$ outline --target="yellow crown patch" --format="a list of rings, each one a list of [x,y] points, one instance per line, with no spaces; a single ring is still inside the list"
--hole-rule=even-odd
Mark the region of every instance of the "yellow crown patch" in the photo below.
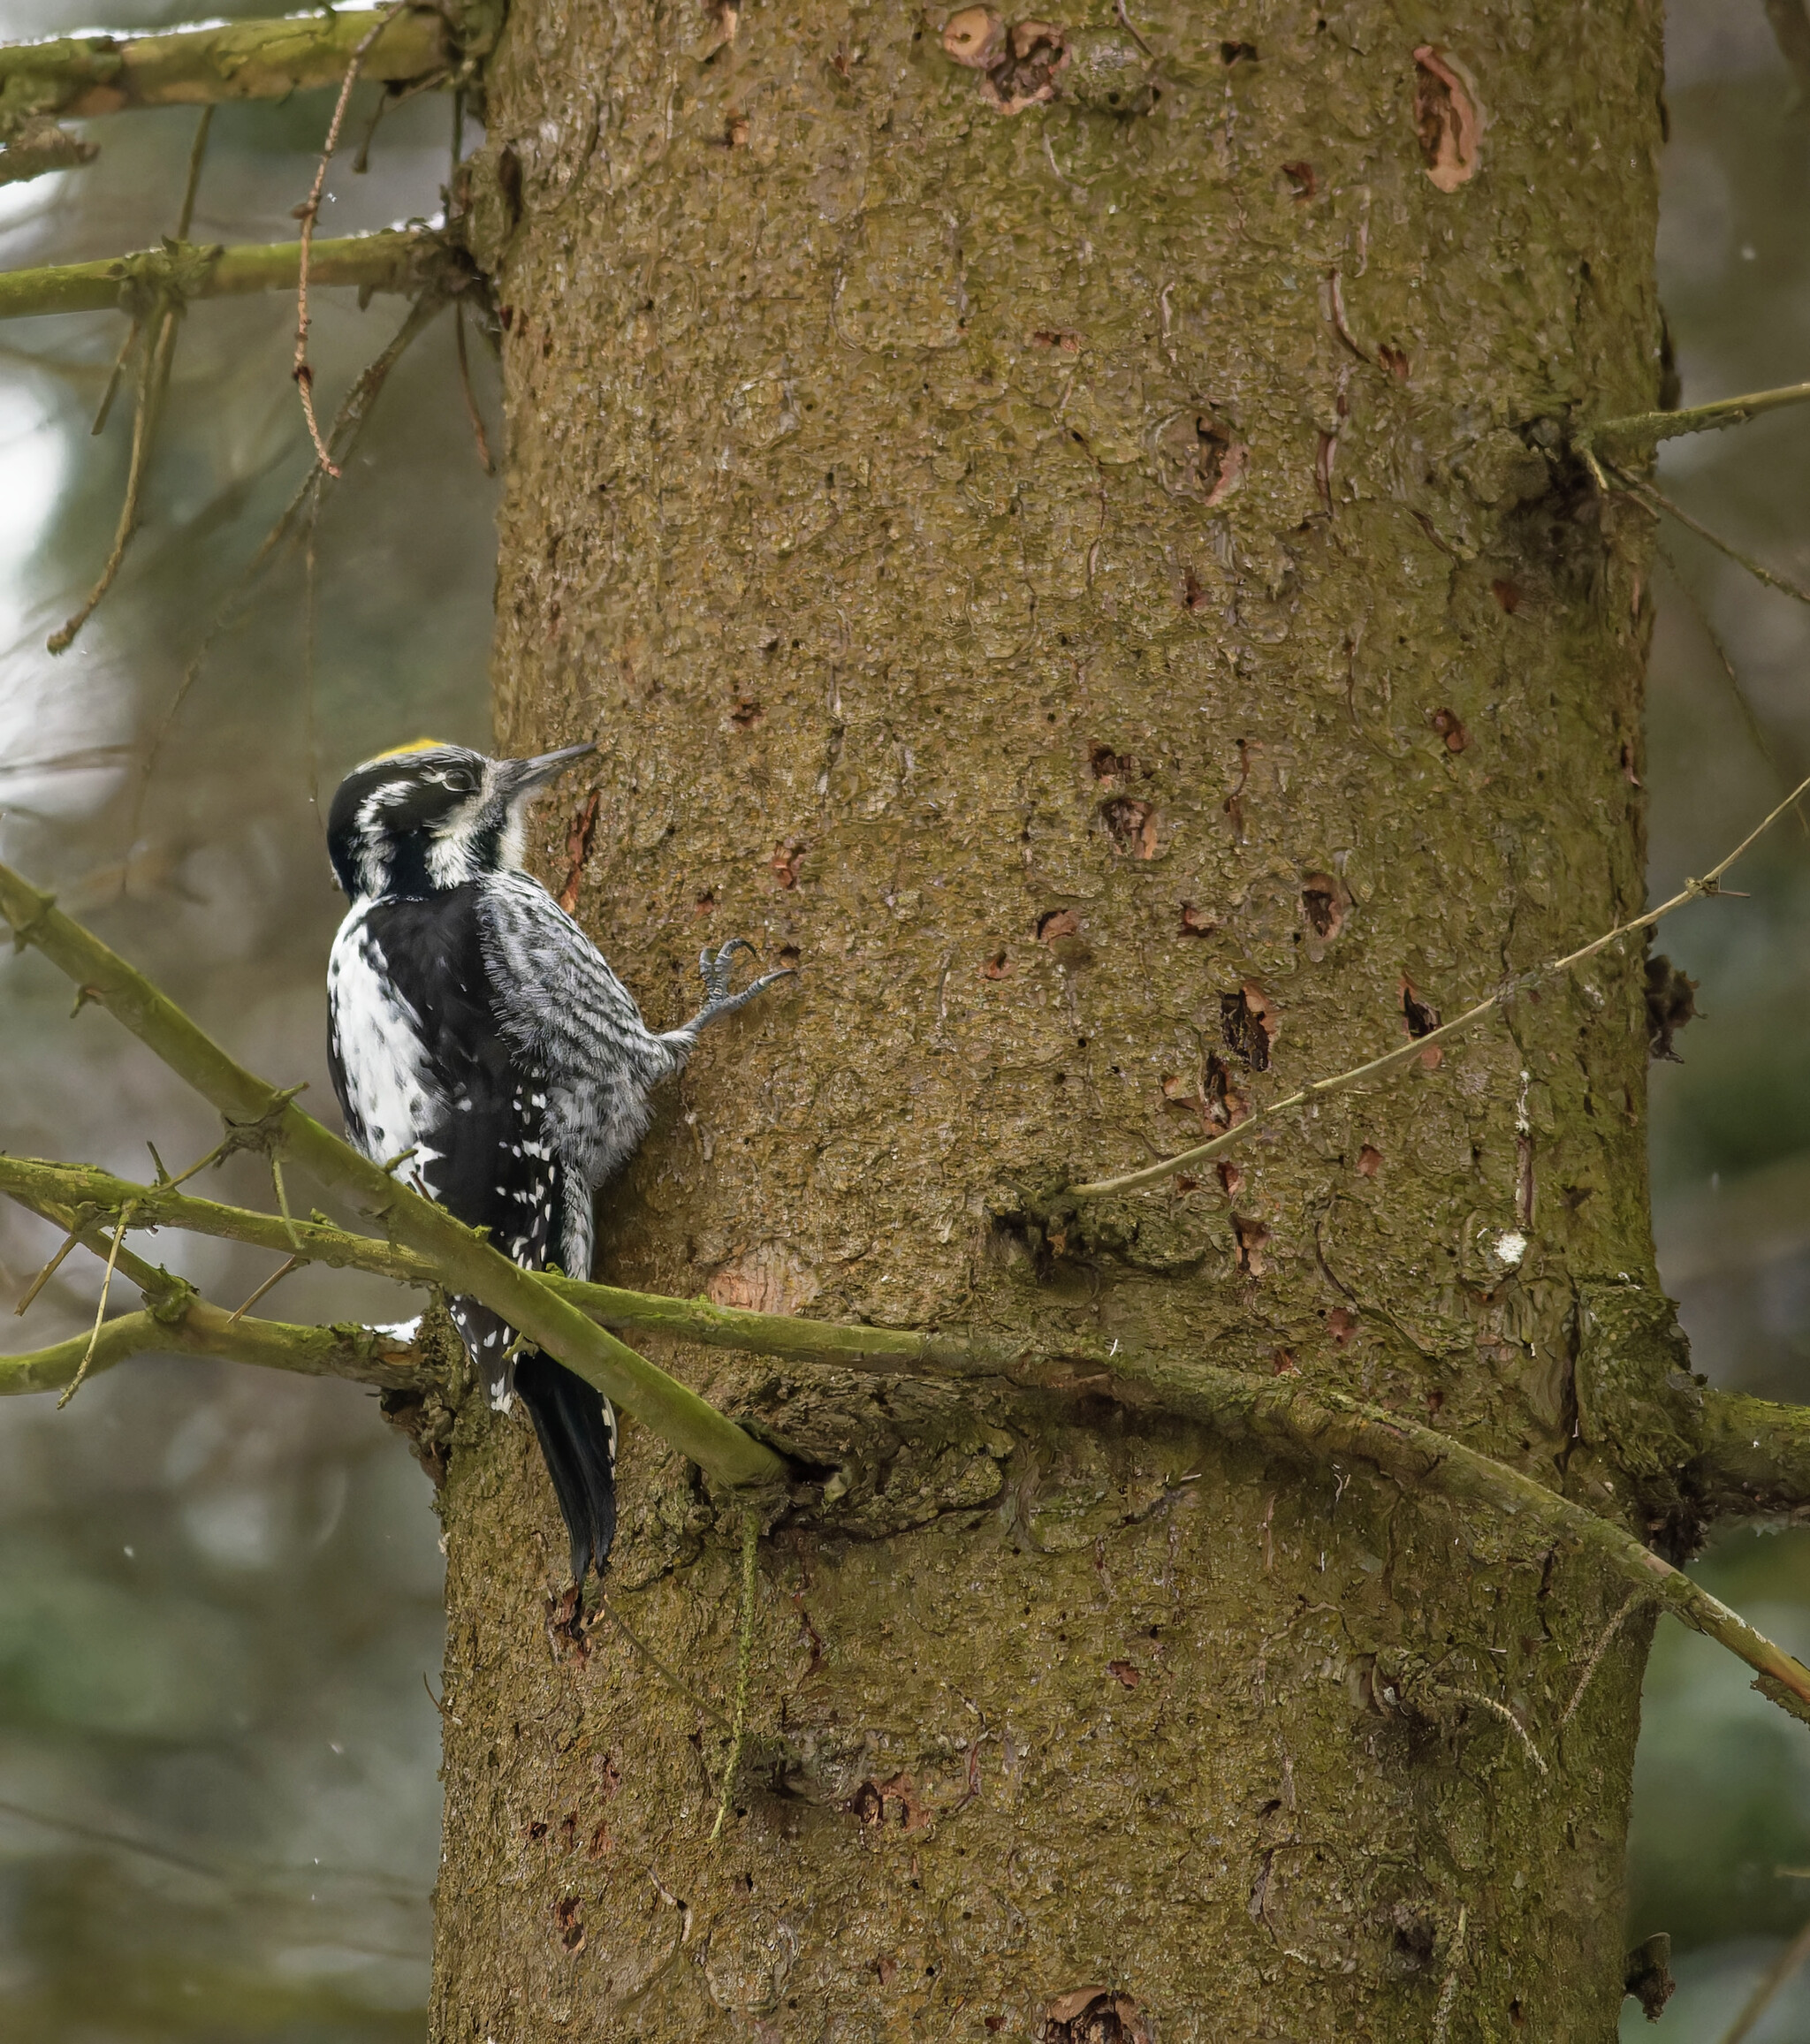
[[[386,759],[431,749],[448,748],[448,741],[424,737],[382,752],[374,756],[374,760]]]

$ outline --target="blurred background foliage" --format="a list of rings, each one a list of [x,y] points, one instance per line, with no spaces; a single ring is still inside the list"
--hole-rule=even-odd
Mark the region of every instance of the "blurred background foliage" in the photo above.
[[[11,2044],[148,2044],[153,2040],[382,2044],[424,2035],[431,1888],[438,1854],[437,1716],[442,1568],[429,1483],[361,1388],[157,1358],[96,1379],[60,1417],[47,1400],[0,1406],[0,2032]],[[293,299],[198,303],[185,319],[141,530],[116,588],[67,654],[43,650],[105,559],[125,479],[130,385],[98,439],[88,430],[124,327],[117,315],[0,324],[0,851],[133,954],[258,1071],[309,1083],[309,1102],[336,1121],[324,1062],[322,961],[344,904],[331,886],[316,796],[361,756],[424,733],[485,743],[495,491],[477,460],[445,314],[397,368],[315,533],[312,605],[306,544],[281,554],[194,680],[143,785],[135,759],[166,717],[209,624],[309,466],[290,365]],[[35,958],[1,960],[0,1139],[18,1152],[95,1158],[143,1176],[148,1136],[175,1171],[212,1145],[212,1117],[101,1014],[69,1022],[70,993]],[[175,226],[196,114],[171,109],[90,123],[101,159],[76,173],[0,189],[0,266],[96,257],[151,245]],[[293,241],[332,100],[314,93],[215,114],[193,232],[196,240]],[[350,164],[376,90],[361,91],[330,182],[323,236],[437,215],[451,166],[452,99],[427,94],[385,114],[363,177]],[[318,293],[312,348],[323,420],[402,322],[405,300]],[[399,1318],[415,1310],[408,1294],[315,1272],[286,1281],[267,1310],[288,1318]],[[194,19],[195,6],[11,0],[8,36]],[[164,1237],[151,1251],[233,1303],[270,1272],[270,1258]],[[56,1340],[91,1318],[97,1274],[72,1259],[8,1343]],[[13,1299],[53,1238],[14,1211],[0,1218],[0,1296]],[[203,1184],[266,1204],[270,1183],[242,1158]],[[496,430],[491,362],[474,333],[472,372]]]
[[[359,1389],[161,1358],[97,1379],[62,1416],[40,1399],[0,1407],[0,2029],[13,2044],[396,2043],[424,2034],[430,1893],[438,1850],[437,1721],[425,1679],[440,1661],[440,1561],[427,1482]],[[113,316],[0,327],[0,849],[139,960],[256,1068],[326,1099],[321,963],[339,909],[326,871],[317,797],[357,757],[422,733],[484,742],[495,488],[476,460],[444,315],[396,369],[313,537],[282,553],[184,696],[147,782],[137,768],[210,623],[308,465],[288,368],[293,306],[276,299],[199,305],[186,319],[141,536],[117,589],[67,655],[43,651],[104,558],[125,478],[129,406],[95,439],[87,429],[121,335]],[[1698,903],[1668,924],[1661,944],[1700,984],[1699,1020],[1653,1078],[1656,1236],[1700,1366],[1719,1382],[1795,1400],[1810,1396],[1810,829],[1779,831],[1740,875],[1750,900]],[[1631,1867],[1630,1939],[1669,1930],[1681,1989],[1655,2031],[1628,2004],[1628,2032],[1669,2044],[1718,2039],[1755,1979],[1810,1914],[1810,1745],[1709,1643],[1665,1627],[1650,1665]],[[1688,403],[1810,375],[1810,112],[1798,105],[1758,0],[1675,0],[1668,25],[1670,121],[1660,247],[1662,286]],[[1647,764],[1655,890],[1707,866],[1810,764],[1810,616],[1669,521],[1658,576]],[[209,1116],[96,1012],[69,1022],[67,987],[31,956],[0,959],[8,1054],[0,1079],[6,1147],[143,1172],[148,1136],[174,1167],[210,1146]],[[195,117],[175,110],[92,123],[96,165],[0,192],[0,266],[98,256],[150,244],[173,226]],[[1661,487],[1783,574],[1810,582],[1810,410],[1666,446]],[[290,239],[330,105],[316,94],[216,115],[194,228],[196,239]],[[450,166],[451,102],[426,95],[386,116],[365,177],[336,163],[323,234],[437,213]],[[1799,1653],[1810,1655],[1810,1533],[1740,1533],[1697,1565],[1704,1581]],[[319,293],[313,352],[324,415],[401,322],[401,301]],[[393,1290],[316,1271],[289,1279],[269,1310],[293,1318],[394,1315]],[[219,1300],[245,1296],[270,1259],[174,1237],[159,1250]],[[86,1324],[97,1273],[72,1260],[11,1341],[34,1346]],[[15,1296],[55,1238],[10,1212],[0,1217],[0,1288]],[[93,12],[87,0],[12,0],[6,34],[67,33]],[[1753,2033],[1763,2044],[1810,2034],[1810,1987],[1799,1980]],[[267,1189],[244,1158],[219,1174],[220,1196],[262,1203]],[[184,9],[120,0],[110,27],[186,19]],[[496,425],[489,359],[472,347],[478,396]]]

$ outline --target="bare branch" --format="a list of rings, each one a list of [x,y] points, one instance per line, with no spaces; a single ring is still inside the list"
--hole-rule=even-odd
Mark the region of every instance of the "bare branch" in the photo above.
[[[91,34],[0,48],[0,184],[90,160],[96,150],[55,125],[59,118],[82,118],[145,107],[285,98],[295,91],[326,86],[344,77],[353,52],[380,17],[369,10],[336,13],[324,10],[285,19],[217,23],[140,35]],[[361,66],[366,77],[386,83],[451,83],[460,73],[461,54],[453,47],[443,13],[422,6],[384,26]]]
[[[639,1416],[653,1431],[726,1484],[759,1483],[783,1475],[784,1463],[722,1414],[587,1319],[569,1294],[599,1311],[611,1288],[553,1284],[511,1263],[472,1230],[351,1150],[278,1091],[239,1066],[146,979],[4,864],[0,866],[0,909],[19,944],[34,946],[223,1113],[237,1144],[287,1155],[383,1221],[394,1243],[424,1259],[445,1290],[475,1296],[549,1353]],[[1407,1486],[1517,1522],[1533,1543],[1563,1541],[1592,1552],[1685,1622],[1716,1639],[1755,1669],[1763,1694],[1810,1721],[1810,1671],[1616,1524],[1554,1493],[1535,1478],[1411,1420],[1294,1379],[1251,1379],[1185,1359],[1126,1354],[1087,1373],[1203,1422],[1226,1439],[1246,1439],[1323,1463],[1358,1461]],[[731,1346],[761,1348],[783,1333],[787,1354],[802,1356],[807,1336],[828,1362],[1030,1379],[1069,1360],[901,1331],[840,1329],[616,1292],[646,1316],[641,1324],[738,1330]],[[237,1345],[263,1326],[203,1306],[186,1286],[117,1247],[118,1266],[155,1300],[154,1317]],[[91,1244],[106,1238],[96,1201],[72,1207],[50,1199],[42,1179],[27,1192],[19,1160],[6,1159],[11,1191]],[[293,1255],[326,1246],[376,1253],[347,1233],[266,1216],[262,1221]],[[118,1189],[121,1223],[132,1195],[234,1214],[161,1185],[145,1189],[80,1172],[71,1191]],[[1711,889],[1758,831],[1678,900]],[[1557,970],[1610,942],[1613,932],[1551,969]],[[340,1339],[330,1329],[312,1331],[317,1342]],[[67,1367],[80,1367],[72,1343]]]
[[[1616,487],[1631,493],[1653,508],[1666,513],[1743,568],[1761,582],[1809,605],[1810,590],[1780,575],[1740,550],[1648,483],[1628,475],[1611,464],[1606,473]]]
[[[133,311],[166,292],[184,301],[297,288],[300,244],[252,244],[229,247],[184,243],[95,262],[0,272],[0,319],[105,310]],[[390,230],[317,242],[311,252],[310,276],[314,286],[350,285],[367,293],[418,293],[447,255],[445,238],[425,230]]]
[[[1568,954],[1518,975],[1445,1024],[1408,1039],[1393,1050],[1342,1073],[1316,1081],[1243,1120],[1221,1135],[1155,1164],[1113,1178],[1070,1185],[1066,1197],[1079,1199],[1097,1198],[1157,1185],[1175,1172],[1207,1162],[1284,1114],[1313,1101],[1398,1070],[1434,1046],[1464,1031],[1506,1004],[1518,993],[1575,969],[1624,938],[1650,927],[1689,901],[1720,892],[1719,880],[1757,840],[1810,788],[1808,776],[1727,855],[1703,878],[1689,879],[1682,890],[1655,908],[1616,927]]]
[[[20,943],[32,944],[115,1016],[256,1145],[305,1166],[321,1183],[344,1192],[402,1242],[430,1258],[445,1290],[477,1297],[529,1340],[625,1408],[717,1479],[733,1486],[775,1480],[786,1474],[784,1461],[693,1392],[628,1349],[431,1201],[388,1175],[298,1108],[292,1099],[235,1063],[156,987],[10,869],[0,865],[0,909]]]
[[[313,244],[329,164],[336,150],[347,106],[365,61],[380,36],[407,8],[410,0],[396,0],[385,12],[375,18],[349,56],[308,196],[298,213],[301,227],[299,249],[296,337],[292,376],[297,385],[310,438],[321,469],[337,481],[340,473],[321,436],[312,394],[313,373],[307,351],[310,323],[308,295]]]
[[[47,117],[28,118],[16,126],[9,141],[0,148],[0,186],[26,181],[48,173],[81,166],[95,159],[98,148]]]
[[[148,326],[142,311],[135,308],[131,331],[95,420],[95,433],[103,426],[132,338],[143,331],[145,344],[138,391],[126,489],[112,545],[100,574],[80,608],[46,642],[52,654],[65,651],[112,585],[137,527],[143,485],[171,376],[183,302],[172,285],[159,292]],[[214,110],[209,105],[202,110],[192,146],[185,189],[171,249],[186,246]]]
[[[1722,2039],[1720,2044],[1742,2044],[1778,1993],[1810,1954],[1810,1923],[1806,1923],[1791,1943],[1777,1957],[1759,1980],[1748,2000]]]

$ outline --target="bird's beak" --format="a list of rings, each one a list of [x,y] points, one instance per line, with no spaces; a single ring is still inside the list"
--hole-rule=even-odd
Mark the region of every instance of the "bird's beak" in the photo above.
[[[597,750],[594,742],[586,742],[525,759],[498,763],[509,801],[513,802],[551,783],[579,760],[593,755]]]

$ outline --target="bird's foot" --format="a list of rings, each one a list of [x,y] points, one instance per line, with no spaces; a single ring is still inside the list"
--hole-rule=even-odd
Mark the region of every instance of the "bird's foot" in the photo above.
[[[755,949],[748,940],[735,937],[724,942],[713,954],[707,946],[700,954],[699,970],[706,992],[706,1002],[696,1019],[697,1026],[734,1013],[779,982],[795,976],[795,969],[787,968],[761,976],[738,992],[733,991],[734,956],[738,952],[747,952],[752,956]]]

